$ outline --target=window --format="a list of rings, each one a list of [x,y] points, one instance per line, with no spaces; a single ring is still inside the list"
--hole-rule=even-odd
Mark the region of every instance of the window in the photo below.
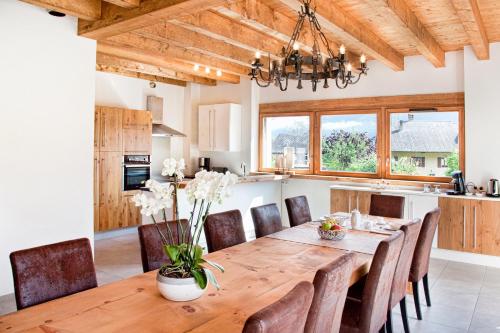
[[[285,116],[275,115],[261,117],[262,134],[261,141],[262,152],[261,156],[262,160],[261,164],[264,169],[276,169],[281,168],[292,169],[300,171],[310,171],[311,167],[310,155],[311,147],[310,135],[311,127],[310,115]]]
[[[325,173],[355,173],[376,174],[378,170],[377,163],[377,125],[378,113],[372,113],[340,114],[336,113],[321,114],[319,117],[320,125],[320,172]]]
[[[390,154],[391,162],[390,175],[399,176],[409,176],[417,179],[421,177],[449,177],[454,170],[460,169],[459,164],[459,111],[436,111],[432,110],[426,111],[409,112],[409,110],[395,110],[389,111],[390,133]]]

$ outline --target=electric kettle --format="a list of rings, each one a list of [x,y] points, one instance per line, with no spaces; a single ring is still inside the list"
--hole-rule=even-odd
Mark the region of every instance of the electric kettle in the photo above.
[[[500,197],[500,184],[499,180],[495,179],[490,179],[488,186],[487,195],[491,197]]]

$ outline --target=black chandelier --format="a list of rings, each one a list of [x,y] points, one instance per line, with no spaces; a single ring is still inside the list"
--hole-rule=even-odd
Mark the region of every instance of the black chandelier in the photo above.
[[[361,54],[360,61],[360,66],[357,75],[353,74],[352,66],[346,56],[346,51],[343,45],[339,48],[339,53],[337,57],[332,51],[317,19],[314,10],[311,9],[311,0],[303,0],[303,4],[299,13],[299,18],[291,38],[287,46],[282,48],[281,55],[279,60],[271,60],[270,54],[268,55],[269,63],[266,74],[263,70],[264,65],[261,61],[261,56],[260,52],[256,52],[256,57],[252,65],[251,75],[251,80],[255,80],[260,87],[267,87],[272,83],[279,87],[281,91],[286,91],[288,87],[288,80],[298,80],[297,88],[302,90],[302,81],[311,81],[312,85],[312,91],[316,91],[318,83],[323,79],[323,88],[329,88],[328,80],[331,79],[335,81],[336,86],[340,89],[344,89],[349,85],[355,84],[360,81],[361,75],[366,75],[368,70],[366,63],[366,57]],[[304,55],[300,54],[298,41],[306,18],[308,20],[313,38],[312,55]],[[326,47],[327,56],[323,57],[319,40],[325,49]]]

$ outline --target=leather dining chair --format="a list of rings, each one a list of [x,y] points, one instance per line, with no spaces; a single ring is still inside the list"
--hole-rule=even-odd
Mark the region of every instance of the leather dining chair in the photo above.
[[[298,284],[286,295],[276,302],[251,315],[246,321],[242,333],[303,333],[309,309],[313,298],[314,288],[310,282],[303,281]]]
[[[97,287],[97,280],[89,239],[83,238],[12,252],[10,258],[13,274],[16,302],[18,310]]]
[[[428,212],[424,218],[417,242],[410,269],[409,280],[412,284],[412,288],[417,317],[421,321],[422,317],[419,298],[419,288],[418,284],[420,280],[423,280],[424,291],[426,299],[427,306],[431,307],[431,302],[429,288],[428,277],[430,254],[433,240],[440,217],[441,213],[441,208],[437,208],[429,212]]]
[[[396,267],[401,251],[404,239],[403,233],[400,230],[380,242],[375,252],[361,295],[360,299],[354,298],[348,295],[343,312],[340,333],[367,333],[384,332],[392,283]]]
[[[399,304],[405,333],[409,333],[409,323],[406,308],[406,298],[409,272],[418,237],[422,223],[420,219],[418,219],[402,226],[400,230],[404,233],[404,241],[400,256],[399,257],[394,276],[391,290],[386,327],[387,329],[387,333],[392,333],[392,309]]]
[[[204,231],[208,248],[208,252],[213,252],[246,242],[245,234],[243,225],[242,216],[239,210],[233,210],[209,215],[207,216],[204,226]]]
[[[307,222],[311,222],[312,220],[308,203],[307,196],[296,196],[298,197],[289,198],[285,199],[285,202],[291,227],[294,227],[303,224]]]
[[[404,217],[405,198],[400,196],[395,196],[376,194],[372,194],[371,197],[369,215],[385,217],[392,218],[398,218],[400,219]]]
[[[251,214],[255,230],[256,238],[264,237],[265,236],[282,230],[282,225],[280,213],[277,204],[273,203],[265,205],[251,208]]]
[[[141,252],[141,259],[144,273],[158,269],[169,260],[168,256],[164,252],[162,239],[157,230],[157,226],[163,234],[168,238],[167,222],[175,242],[177,242],[178,237],[177,224],[176,220],[158,223],[156,227],[154,224],[148,224],[139,226],[138,229],[139,240]],[[188,221],[184,219],[180,220],[180,221],[184,231],[188,226]],[[190,239],[190,232],[188,236]]]
[[[314,297],[308,315],[305,327],[304,333],[338,332],[340,328],[342,315],[356,256],[352,251],[338,258],[329,264],[319,269],[316,273],[313,281],[314,289]]]

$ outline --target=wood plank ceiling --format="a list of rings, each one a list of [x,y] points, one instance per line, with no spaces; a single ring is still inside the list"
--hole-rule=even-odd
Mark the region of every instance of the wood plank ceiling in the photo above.
[[[255,52],[269,53],[275,59],[292,34],[301,0],[55,0],[22,0],[29,3],[68,14],[79,18],[79,35],[97,40],[97,70],[154,81],[185,86],[187,81],[207,85],[214,85],[218,82],[239,83],[241,78],[247,78]],[[445,66],[445,52],[460,50],[470,45],[479,60],[489,59],[489,43],[500,41],[500,0],[311,0],[328,41],[336,53],[342,44],[348,48],[348,57],[356,65],[361,54],[366,54],[368,58],[378,60],[395,71],[404,70],[404,56],[421,55],[437,68]],[[306,29],[299,43],[304,52],[312,52],[312,34]]]

